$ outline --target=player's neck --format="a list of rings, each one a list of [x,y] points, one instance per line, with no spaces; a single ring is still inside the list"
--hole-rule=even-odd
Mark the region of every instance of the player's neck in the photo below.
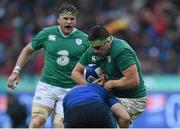
[[[75,28],[73,28],[72,32],[70,34],[66,35],[63,33],[60,26],[58,26],[59,31],[63,37],[68,37],[72,34],[78,30]]]

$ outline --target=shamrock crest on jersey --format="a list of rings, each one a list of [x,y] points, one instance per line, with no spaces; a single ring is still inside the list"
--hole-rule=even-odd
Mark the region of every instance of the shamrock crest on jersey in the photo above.
[[[80,39],[76,39],[76,43],[77,45],[81,45],[82,44],[82,40]]]

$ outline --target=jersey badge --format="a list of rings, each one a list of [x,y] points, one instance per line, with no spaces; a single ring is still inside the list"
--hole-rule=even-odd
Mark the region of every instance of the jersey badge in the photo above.
[[[49,41],[56,41],[56,35],[49,35],[48,38]]]
[[[76,39],[76,43],[77,45],[81,45],[82,44],[82,40],[80,39]]]
[[[97,59],[96,56],[92,56],[91,59],[93,63],[95,63]]]

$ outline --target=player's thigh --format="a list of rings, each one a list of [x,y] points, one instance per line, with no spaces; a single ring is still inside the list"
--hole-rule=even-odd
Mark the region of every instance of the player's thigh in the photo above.
[[[32,107],[32,111],[31,116],[32,114],[32,119],[36,119],[40,121],[45,121],[51,113],[53,110],[53,109],[43,105],[37,103],[33,103]]]
[[[33,99],[33,103],[35,103],[41,105],[42,105],[49,108],[54,109],[55,104],[57,99],[52,90],[54,87],[48,84],[42,82],[38,82],[37,87],[36,85],[35,95]]]
[[[57,87],[56,90],[57,88],[56,92],[57,100],[55,106],[55,114],[58,114],[63,116],[63,106],[62,105],[64,96],[66,95],[69,90],[70,92],[70,89],[60,88],[62,87]]]
[[[124,98],[118,98],[121,104],[122,105],[123,105],[129,114],[132,122],[133,121],[145,110],[145,109],[147,101],[147,97],[143,97],[143,98],[134,99]]]
[[[62,127],[62,125],[64,117],[63,110],[63,106],[62,105],[64,96],[65,96],[70,89],[69,88],[67,89],[59,87],[57,87],[53,89],[55,94],[56,94],[57,100],[56,102],[54,112],[55,110],[54,115],[55,113],[54,117],[53,124],[59,127]]]
[[[31,121],[29,127],[30,128],[42,128],[44,125],[49,115],[52,111],[52,109],[46,106],[41,105],[39,104],[33,103],[32,108],[32,114]]]

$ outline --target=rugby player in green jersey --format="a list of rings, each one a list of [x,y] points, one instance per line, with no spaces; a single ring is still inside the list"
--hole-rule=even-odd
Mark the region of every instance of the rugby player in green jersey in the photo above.
[[[45,28],[36,35],[32,40],[22,51],[17,61],[14,69],[12,73],[8,79],[8,88],[14,88],[14,82],[19,82],[19,74],[22,68],[29,57],[35,52],[40,49],[44,49],[44,58],[45,56],[43,71],[40,80],[37,85],[33,101],[32,112],[32,117],[31,122],[29,128],[42,128],[44,125],[49,115],[54,111],[55,115],[54,119],[53,126],[57,128],[62,127],[63,114],[62,101],[64,96],[70,88],[77,84],[71,79],[71,73],[74,67],[77,63],[82,55],[86,50],[89,46],[87,40],[87,35],[79,30],[75,28],[76,22],[77,12],[76,8],[72,5],[65,3],[60,8],[58,14],[58,18],[57,20],[59,25]]]
[[[103,69],[107,76],[108,80],[103,86],[109,89],[112,90],[113,94],[118,98],[120,103],[124,106],[126,110],[129,114],[131,118],[131,122],[135,119],[144,111],[146,104],[147,100],[146,93],[146,87],[145,87],[142,75],[140,62],[139,61],[134,50],[123,40],[114,37],[110,35],[108,31],[103,27],[99,26],[94,26],[90,31],[88,37],[89,43],[91,47],[86,51],[80,59],[80,60],[77,64],[72,72],[72,79],[78,83],[83,84],[87,83],[83,76],[83,71],[85,66],[89,64],[97,64]]]

